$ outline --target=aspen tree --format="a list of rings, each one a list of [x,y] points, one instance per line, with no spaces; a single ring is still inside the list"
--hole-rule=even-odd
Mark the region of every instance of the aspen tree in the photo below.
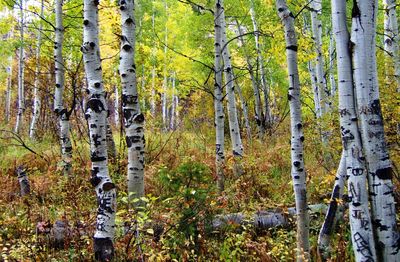
[[[295,196],[297,224],[297,261],[306,261],[310,260],[309,227],[309,221],[306,186],[306,176],[304,162],[303,142],[304,140],[302,118],[300,95],[300,80],[299,82],[297,51],[298,49],[297,38],[294,25],[294,16],[288,8],[285,0],[277,0],[276,3],[278,14],[284,27],[286,46],[286,52],[288,69],[289,85],[288,95],[290,110],[291,136],[291,158],[292,164],[291,171]]]
[[[225,162],[224,147],[225,149],[224,140],[224,122],[225,116],[223,106],[223,99],[222,72],[223,70],[221,58],[222,38],[222,29],[221,18],[223,10],[221,9],[223,8],[221,0],[216,0],[215,4],[214,17],[214,24],[215,34],[214,43],[215,47],[214,74],[214,100],[215,118],[216,140],[216,162],[217,184],[219,190],[221,193],[224,189],[224,170]]]
[[[361,128],[362,143],[368,167],[368,174],[369,194],[372,212],[372,222],[374,226],[374,231],[379,261],[400,261],[400,251],[398,247],[399,235],[396,225],[396,216],[392,177],[392,167],[384,135],[384,131],[383,120],[379,97],[379,89],[377,72],[375,38],[376,40],[376,19],[378,7],[378,0],[356,0],[353,2],[352,19],[352,27],[351,40],[353,44],[353,62],[354,66],[353,71],[356,95],[357,107],[357,112],[360,118]]]
[[[238,38],[241,45],[244,49],[247,66],[252,84],[255,101],[255,118],[257,126],[258,132],[258,136],[260,140],[264,137],[265,129],[262,119],[264,119],[262,106],[260,94],[259,89],[254,72],[250,57],[247,52],[245,48],[245,43],[243,37],[243,33],[240,24],[236,19],[236,23],[238,31]],[[247,116],[246,126],[247,134],[249,141],[251,138],[251,134],[249,121]],[[244,101],[245,102],[240,92],[238,93],[241,97],[242,105]],[[247,112],[247,105],[244,104],[243,107],[244,108],[246,107]]]
[[[362,149],[362,142],[360,137],[355,104],[355,96],[353,82],[353,71],[351,53],[349,49],[351,45],[346,19],[346,0],[336,0],[332,2],[332,16],[333,32],[335,36],[338,78],[339,108],[340,123],[343,148],[345,152],[348,181],[348,189],[350,201],[349,206],[351,238],[356,261],[376,261],[376,254],[371,221],[368,205],[367,185],[367,172],[365,160]]]
[[[106,130],[107,106],[103,84],[100,54],[98,23],[98,6],[99,2],[96,0],[84,0],[84,17],[83,44],[81,48],[83,55],[88,88],[87,87],[88,98],[85,115],[88,121],[90,140],[90,146],[92,166],[91,171],[91,183],[95,188],[97,196],[98,204],[96,224],[96,230],[94,236],[94,247],[95,259],[102,261],[108,261],[112,259],[114,255],[114,251],[113,242],[115,227],[116,197],[116,189],[109,175],[108,166],[106,136]]]
[[[54,110],[57,115],[59,119],[60,135],[61,152],[62,154],[63,170],[66,175],[70,174],[71,170],[72,147],[70,137],[70,133],[69,114],[68,110],[64,106],[63,97],[65,77],[65,66],[63,57],[62,53],[63,47],[64,31],[62,14],[63,0],[55,0],[55,13],[56,17],[55,32],[54,51],[55,63],[55,78],[56,82],[55,89]]]
[[[250,13],[253,26],[254,33],[255,39],[255,46],[257,53],[257,63],[259,68],[260,76],[260,82],[261,86],[264,96],[264,117],[262,120],[262,124],[264,127],[264,132],[266,128],[270,128],[272,123],[272,116],[270,107],[269,96],[270,92],[269,87],[267,83],[265,70],[264,65],[264,59],[262,53],[261,46],[259,38],[260,34],[258,27],[254,5],[254,0],[250,0]]]
[[[24,36],[24,28],[25,24],[24,19],[24,0],[20,0],[19,4],[20,14],[19,28],[20,30],[20,42],[18,62],[18,108],[16,122],[14,131],[19,134],[21,126],[23,120],[23,116],[25,109],[25,91],[24,85],[25,85],[24,81],[25,59],[25,54],[24,47],[25,43]]]
[[[42,38],[42,31],[43,25],[41,21],[40,21],[38,33],[37,37],[36,56],[36,69],[35,73],[34,90],[34,94],[33,113],[30,128],[29,135],[31,139],[35,138],[36,126],[39,117],[40,111],[41,102],[40,100],[39,91],[40,77],[39,79],[40,71],[40,53]],[[41,3],[41,7],[40,16],[43,17],[44,9],[44,1],[42,0]]]
[[[394,74],[397,86],[397,91],[400,92],[400,68],[399,37],[398,24],[396,10],[396,0],[383,0],[384,16],[384,49],[393,61],[394,67]]]
[[[241,175],[243,171],[240,163],[244,153],[244,151],[240,131],[238,118],[237,113],[235,94],[235,81],[233,72],[233,68],[231,63],[231,59],[226,33],[226,23],[224,9],[223,0],[219,1],[219,3],[221,6],[220,22],[221,28],[221,47],[222,57],[224,64],[224,71],[226,91],[228,100],[227,104],[230,135],[231,139],[232,146],[232,150],[235,161],[235,171],[234,171],[236,175]]]
[[[12,88],[12,80],[13,62],[13,58],[11,55],[8,60],[9,65],[8,66],[6,70],[7,70],[8,77],[7,78],[7,86],[6,95],[5,100],[6,98],[5,111],[5,120],[7,124],[10,120],[11,114],[11,106]]]
[[[137,88],[136,77],[135,54],[135,32],[136,28],[134,14],[135,4],[134,0],[119,0],[120,7],[122,30],[121,40],[120,61],[119,71],[120,73],[122,89],[122,104],[128,151],[128,171],[127,175],[128,183],[128,192],[130,200],[144,196],[144,130],[143,126],[144,122],[144,115],[141,113]]]

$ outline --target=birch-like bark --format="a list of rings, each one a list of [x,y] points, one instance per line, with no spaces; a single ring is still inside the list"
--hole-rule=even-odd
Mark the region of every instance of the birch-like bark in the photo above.
[[[260,71],[260,80],[261,86],[264,96],[264,120],[263,118],[262,123],[264,126],[264,131],[265,129],[266,128],[270,128],[272,124],[272,117],[269,100],[270,90],[266,80],[266,75],[264,67],[264,60],[262,55],[261,46],[259,39],[260,34],[258,28],[254,6],[254,0],[251,0],[250,5],[250,10],[251,18],[253,26],[253,29],[255,33],[255,46],[257,53],[257,63]]]
[[[224,189],[224,170],[225,162],[224,147],[225,149],[224,140],[224,122],[225,116],[223,106],[223,96],[222,75],[223,69],[221,57],[222,39],[222,29],[221,18],[223,10],[222,9],[222,4],[220,0],[216,0],[215,8],[214,13],[214,25],[215,35],[214,44],[215,48],[214,73],[214,102],[215,118],[216,140],[216,163],[217,185],[219,191],[222,192]]]
[[[321,116],[321,110],[319,101],[318,88],[316,75],[315,71],[315,67],[312,61],[308,61],[308,69],[310,77],[312,90],[313,90],[314,102],[315,116],[318,118],[322,117]]]
[[[117,128],[121,127],[120,126],[120,103],[119,99],[120,99],[119,95],[119,91],[117,85],[115,85],[114,92],[115,95],[114,100],[114,121]]]
[[[397,92],[400,92],[400,66],[399,39],[398,24],[396,10],[396,0],[383,0],[384,16],[384,49],[393,61],[394,69],[394,76],[396,81],[397,87]]]
[[[56,81],[55,90],[54,110],[57,115],[59,119],[60,135],[60,141],[62,157],[63,168],[64,174],[68,175],[71,171],[72,148],[69,131],[70,127],[69,120],[69,113],[66,108],[64,108],[63,96],[65,77],[65,68],[64,61],[62,53],[63,47],[64,31],[62,14],[63,0],[55,0],[55,14],[56,18],[55,29],[54,54],[55,60],[55,77]]]
[[[362,141],[368,167],[368,180],[372,213],[372,217],[379,261],[400,261],[399,236],[396,225],[396,218],[395,203],[393,194],[392,171],[391,163],[384,135],[383,119],[380,105],[376,58],[375,35],[376,37],[376,20],[378,5],[378,0],[355,0],[352,13],[352,32],[351,39],[354,44],[353,50],[354,78],[357,102],[357,111],[360,117]]]
[[[324,222],[321,228],[318,239],[318,250],[321,256],[324,260],[328,259],[331,252],[331,247],[330,245],[331,239],[334,233],[334,229],[337,222],[341,213],[340,210],[341,206],[340,203],[343,197],[344,188],[347,176],[346,161],[346,157],[344,149],[341,155],[341,159],[337,171],[334,185]]]
[[[246,100],[244,99],[242,91],[239,85],[235,79],[236,87],[236,93],[238,94],[242,109],[244,122],[245,127],[246,131],[247,139],[250,143],[252,139],[251,132],[251,128],[249,120],[248,112],[248,108]]]
[[[39,74],[40,76],[40,53],[42,38],[42,30],[43,26],[41,21],[40,21],[37,39],[36,56],[36,69],[35,73],[34,90],[34,97],[33,112],[32,119],[30,127],[29,135],[31,139],[35,138],[36,126],[37,122],[39,118],[40,110],[41,103],[38,88],[39,90],[40,79]],[[42,0],[41,3],[41,7],[40,16],[43,17],[44,9],[44,1]]]
[[[156,96],[155,88],[156,72],[156,67],[154,63],[152,66],[152,85],[150,103],[150,111],[153,118],[155,118],[156,108],[156,100],[155,102]],[[152,26],[153,32],[155,29],[155,14],[153,9],[152,18]],[[154,60],[156,56],[156,51],[157,51],[155,47],[153,47],[152,52],[152,56]]]
[[[318,97],[319,101],[320,115],[323,116],[327,111],[329,106],[327,99],[327,88],[324,70],[324,60],[322,52],[322,25],[320,17],[322,14],[322,9],[321,0],[314,0],[311,4],[311,26],[313,38],[315,43],[315,47],[317,55],[316,60],[316,67],[315,65],[318,90]]]
[[[7,75],[8,73],[7,80],[6,101],[5,108],[5,120],[7,124],[10,120],[11,114],[11,106],[12,88],[12,80],[13,62],[13,58],[14,57],[10,56],[8,61],[9,65],[7,68]]]
[[[135,32],[136,28],[134,14],[134,0],[120,0],[120,6],[122,30],[119,73],[120,71],[122,90],[122,104],[124,116],[124,121],[126,133],[126,139],[128,150],[128,171],[127,175],[128,181],[128,192],[130,200],[144,196],[144,146],[145,142],[144,137],[144,115],[141,113],[137,88],[136,77],[135,54]],[[138,204],[141,202],[135,202]]]
[[[220,0],[219,3],[221,6],[220,22],[221,26],[221,47],[222,57],[224,64],[224,71],[226,91],[228,100],[228,119],[232,146],[232,150],[235,161],[235,171],[234,171],[236,175],[241,175],[243,171],[240,163],[243,156],[244,151],[242,142],[241,137],[237,112],[235,94],[235,82],[228,43],[227,43],[225,15],[224,11],[223,0]]]
[[[329,69],[330,89],[330,102],[332,103],[336,94],[337,88],[336,83],[334,70],[335,68],[335,44],[333,34],[333,32],[330,33],[329,52]]]
[[[295,196],[296,205],[297,227],[297,261],[306,261],[310,260],[309,227],[309,222],[306,185],[306,176],[304,163],[303,140],[304,142],[303,128],[301,116],[300,85],[298,70],[297,50],[298,50],[297,38],[294,25],[294,16],[288,8],[285,0],[277,0],[276,3],[278,14],[284,27],[286,44],[286,50],[288,70],[289,80],[289,88],[288,95],[290,110],[291,132],[291,156],[292,166],[291,171]]]
[[[103,261],[112,260],[114,253],[113,242],[115,227],[116,197],[116,189],[110,178],[108,170],[107,148],[106,141],[106,132],[107,104],[105,98],[105,92],[103,86],[102,74],[99,44],[98,19],[98,6],[99,2],[96,0],[84,0],[84,17],[83,44],[81,49],[83,53],[84,63],[88,86],[87,90],[88,96],[87,106],[85,115],[88,120],[89,131],[90,135],[90,145],[92,166],[91,173],[91,182],[96,191],[98,203],[96,229],[94,236],[94,247],[95,259]]]
[[[239,38],[238,38],[241,44],[241,45],[244,49],[246,62],[247,64],[247,68],[249,72],[251,81],[252,83],[253,91],[255,99],[255,118],[257,126],[259,139],[262,140],[264,136],[265,132],[265,127],[263,123],[264,122],[264,118],[261,100],[259,89],[256,78],[254,75],[254,72],[253,67],[251,63],[251,59],[246,50],[245,46],[245,42],[243,38],[243,33],[239,23],[237,19],[236,22],[237,28],[238,30]],[[246,125],[246,129],[248,133],[248,138],[251,138],[251,129],[249,132],[250,124],[248,123]]]
[[[167,46],[168,42],[168,29],[169,28],[165,27],[165,39],[164,54],[165,58],[164,73],[164,78],[163,82],[161,98],[162,100],[162,116],[163,130],[167,132],[168,126],[168,120],[167,122],[168,116],[168,103],[167,99],[168,81],[167,68],[168,60],[167,58],[168,50]],[[165,2],[165,10],[168,15],[168,6],[166,0]]]
[[[113,136],[112,129],[112,128],[109,121],[108,116],[106,119],[107,130],[106,133],[107,146],[108,154],[108,158],[111,159],[115,159],[116,155],[116,148]]]
[[[175,72],[173,72],[172,79],[172,98],[171,105],[170,122],[170,126],[169,124],[170,130],[174,130],[176,126],[175,124],[176,120],[176,106],[175,102],[176,92],[176,76]]]
[[[357,119],[355,104],[355,97],[353,81],[353,70],[351,54],[351,44],[346,19],[346,0],[334,0],[332,3],[332,17],[333,31],[335,36],[338,78],[339,106],[339,111],[342,142],[346,158],[346,165],[348,181],[348,192],[350,200],[349,207],[351,238],[356,261],[376,261],[376,254],[368,203],[367,186],[367,171]]]
[[[20,30],[20,45],[19,49],[18,78],[18,108],[16,122],[14,131],[18,134],[20,132],[21,124],[23,121],[23,116],[25,109],[25,102],[24,79],[25,56],[24,46],[25,44],[24,35],[24,0],[20,0],[19,4],[20,8],[20,24],[19,22]]]

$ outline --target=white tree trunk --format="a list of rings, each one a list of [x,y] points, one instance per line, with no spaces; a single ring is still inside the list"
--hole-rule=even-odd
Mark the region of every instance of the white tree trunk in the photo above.
[[[391,163],[385,140],[384,134],[383,119],[380,105],[376,58],[375,36],[376,34],[376,20],[378,4],[378,0],[355,0],[352,13],[352,32],[351,39],[354,44],[353,51],[354,75],[354,79],[357,101],[357,110],[360,118],[361,128],[362,142],[367,162],[368,170],[368,180],[372,213],[372,219],[376,241],[378,254],[379,261],[400,261],[400,254],[398,246],[399,236],[396,225],[396,220],[395,203],[393,194],[392,171]]]
[[[244,48],[245,55],[247,66],[252,84],[254,96],[255,98],[255,118],[257,126],[259,139],[262,140],[264,136],[265,132],[264,118],[261,100],[259,89],[254,73],[253,66],[252,66],[250,57],[247,52],[245,47],[245,43],[243,37],[243,33],[239,23],[237,19],[236,22],[237,28],[238,30],[239,38],[242,48]],[[250,127],[250,123],[246,124],[246,128],[248,131],[248,138],[251,138],[251,130],[250,133],[250,137],[249,135],[249,131],[248,127]]]
[[[235,79],[236,87],[236,93],[238,94],[242,109],[244,122],[245,127],[246,131],[247,139],[250,143],[252,139],[250,121],[249,123],[248,108],[247,103],[244,97],[241,89],[239,85]]]
[[[8,73],[7,80],[6,101],[5,108],[5,120],[7,124],[10,120],[11,114],[11,106],[12,88],[12,84],[13,58],[11,55],[9,58],[9,65],[7,68],[7,75]]]
[[[103,86],[99,43],[98,20],[98,0],[84,0],[84,19],[83,42],[82,49],[84,60],[85,70],[87,77],[88,89],[88,97],[86,113],[85,115],[88,120],[89,131],[90,135],[90,145],[92,166],[91,173],[92,177],[91,182],[96,191],[98,203],[96,229],[94,236],[94,246],[95,258],[102,261],[111,260],[114,253],[113,242],[115,227],[116,197],[116,191],[115,186],[112,182],[108,172],[108,167],[106,137],[106,132],[107,104],[105,98],[105,92]]]
[[[335,44],[333,34],[333,32],[330,33],[329,52],[329,69],[330,89],[330,99],[332,104],[332,100],[333,101],[336,94],[337,89],[334,70],[335,70]]]
[[[349,206],[349,211],[351,234],[351,238],[356,261],[376,261],[376,255],[371,220],[368,207],[367,182],[367,172],[365,160],[362,149],[362,143],[359,131],[355,106],[355,96],[353,84],[353,72],[350,45],[351,46],[346,19],[346,0],[336,0],[332,2],[332,17],[333,31],[335,36],[336,48],[338,79],[339,103],[339,113],[343,148],[345,152],[348,181],[348,189],[350,201]]]
[[[316,62],[316,74],[318,90],[319,107],[321,112],[321,117],[326,113],[329,106],[327,99],[327,88],[324,69],[324,60],[322,52],[322,25],[320,17],[322,14],[322,9],[321,0],[314,0],[311,4],[311,25],[313,38],[315,43],[315,47],[317,55]]]
[[[66,175],[70,174],[71,170],[72,147],[70,139],[69,128],[70,130],[69,119],[69,113],[66,108],[64,108],[63,96],[65,77],[65,66],[63,57],[62,53],[63,47],[64,32],[62,12],[63,0],[56,0],[55,5],[55,13],[56,17],[55,32],[54,53],[55,61],[55,78],[56,80],[55,91],[54,110],[59,118],[61,151],[62,155],[63,170]]]
[[[261,49],[261,45],[259,40],[259,36],[260,34],[258,30],[258,25],[256,19],[256,15],[254,5],[254,0],[251,0],[250,5],[250,10],[251,18],[253,26],[253,29],[255,33],[255,45],[257,53],[257,63],[259,67],[261,87],[264,95],[264,120],[263,118],[262,123],[264,126],[264,131],[266,127],[267,128],[270,128],[272,124],[272,116],[270,107],[269,98],[270,92],[269,87],[267,84],[265,71],[264,66],[264,62]]]
[[[39,118],[40,110],[41,103],[38,88],[39,90],[40,79],[39,74],[40,76],[40,53],[42,37],[42,30],[43,26],[41,20],[40,22],[37,39],[36,56],[36,69],[35,73],[34,92],[34,97],[33,112],[32,119],[30,127],[29,135],[31,139],[35,138],[36,126],[37,122]],[[44,9],[44,1],[42,0],[41,3],[41,10],[40,14],[42,18],[43,17]]]
[[[117,85],[116,85],[114,89],[114,95],[115,93],[114,102],[114,110],[115,108],[114,117],[114,121],[117,128],[121,127],[120,126],[120,103],[119,99],[120,99],[119,95],[119,91]]]
[[[126,139],[128,150],[128,192],[130,200],[144,196],[144,146],[145,142],[144,137],[144,115],[141,113],[136,81],[135,50],[135,32],[136,30],[134,14],[134,0],[120,0],[120,6],[122,30],[119,73],[120,71],[122,90],[122,104],[124,115],[124,121],[126,133]]]
[[[394,70],[394,76],[396,81],[397,87],[397,92],[400,92],[400,68],[399,39],[398,24],[396,10],[396,0],[383,0],[384,16],[384,49],[393,60]]]
[[[175,72],[173,72],[172,79],[172,98],[171,105],[170,122],[170,126],[169,124],[170,130],[175,130],[176,126],[176,106],[175,102],[176,92],[176,76]]]
[[[240,163],[244,153],[243,145],[242,143],[239,124],[237,113],[235,94],[235,82],[228,43],[227,43],[225,15],[224,11],[223,0],[220,0],[219,3],[221,6],[221,13],[220,17],[221,31],[222,38],[221,39],[221,46],[222,58],[224,63],[224,67],[225,83],[228,101],[228,119],[232,146],[232,150],[235,161],[235,175],[241,175],[243,171]]]
[[[276,0],[276,6],[285,31],[286,49],[287,60],[289,80],[289,90],[288,95],[290,110],[291,132],[291,155],[292,167],[291,171],[293,182],[296,204],[297,226],[297,261],[304,261],[310,260],[309,227],[309,222],[306,185],[306,176],[304,164],[304,160],[303,143],[304,139],[301,115],[300,86],[298,70],[297,53],[298,47],[296,34],[294,24],[294,17],[288,8],[285,0]]]
[[[24,36],[24,0],[20,0],[19,4],[20,6],[20,19],[19,23],[20,29],[20,42],[19,53],[18,76],[18,108],[16,121],[15,128],[14,132],[19,133],[20,131],[21,125],[23,121],[23,114],[25,110],[25,102],[24,79],[25,56],[24,47],[25,43]]]
[[[167,59],[168,51],[167,47],[168,41],[168,29],[169,28],[165,27],[165,39],[164,54],[165,58],[164,73],[164,78],[163,82],[161,98],[162,100],[162,116],[163,130],[167,132],[168,126],[168,100],[167,96],[168,90],[168,77],[167,73],[168,57]],[[166,0],[165,2],[165,10],[168,15],[168,6]]]
[[[314,100],[315,117],[320,118],[321,116],[321,110],[319,101],[318,88],[316,75],[315,71],[315,67],[312,61],[308,61],[308,69],[310,77],[312,90],[313,90]]]
[[[336,223],[339,218],[341,204],[340,203],[343,197],[343,193],[347,175],[346,162],[346,157],[344,149],[342,152],[341,158],[338,169],[336,174],[335,181],[330,201],[324,222],[321,228],[318,239],[318,248],[319,252],[326,261],[331,253],[330,241],[333,235]]]
[[[156,73],[156,65],[154,64],[152,66],[152,85],[150,103],[150,111],[153,118],[154,119],[155,118],[156,108],[156,91],[155,87]],[[155,29],[155,14],[153,9],[152,18],[152,26],[153,32]],[[153,47],[152,52],[152,59],[154,59],[155,61],[157,51],[155,47]],[[152,63],[155,63],[154,60]]]
[[[216,0],[216,3],[214,13],[214,23],[215,37],[214,41],[215,49],[215,57],[214,64],[215,68],[214,83],[214,102],[215,118],[216,140],[216,165],[217,183],[217,187],[221,193],[224,189],[224,170],[225,162],[224,147],[225,149],[224,140],[224,122],[225,116],[223,106],[223,96],[222,75],[223,69],[221,57],[222,39],[222,25],[220,17],[221,17],[223,11],[222,8],[222,3],[220,3],[220,0]]]

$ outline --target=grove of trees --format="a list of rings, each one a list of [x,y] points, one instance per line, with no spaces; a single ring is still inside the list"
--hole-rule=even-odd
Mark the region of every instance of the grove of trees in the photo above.
[[[313,261],[400,262],[400,175],[397,165],[400,159],[400,58],[397,2],[393,0],[305,0],[152,0],[146,1],[124,0],[113,1],[85,0],[3,0],[0,4],[0,102],[0,175],[2,182],[0,198],[0,248],[2,261]]]

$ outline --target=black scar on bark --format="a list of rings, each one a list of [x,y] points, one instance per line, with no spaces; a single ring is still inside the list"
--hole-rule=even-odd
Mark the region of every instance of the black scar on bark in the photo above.
[[[107,182],[105,183],[104,183],[102,188],[103,188],[104,191],[109,191],[115,188],[115,184],[111,182]]]
[[[135,123],[139,124],[143,123],[145,119],[143,114],[141,113],[139,114],[138,114],[133,118],[135,119],[133,119]]]
[[[373,222],[374,225],[381,231],[388,231],[389,229],[389,227],[385,225],[382,225],[382,224],[380,219],[375,219]]]
[[[87,108],[93,109],[92,110],[96,113],[100,113],[105,110],[105,108],[101,100],[99,99],[95,99],[91,98],[87,103]]]
[[[137,143],[140,142],[140,138],[142,137],[139,136],[127,136],[126,139],[127,147],[129,148],[131,147],[133,143]]]
[[[294,161],[293,164],[295,167],[299,167],[301,163],[298,161]]]
[[[392,179],[393,175],[392,173],[392,169],[391,167],[387,167],[387,168],[380,169],[376,171],[376,174],[379,179],[386,180]]]
[[[98,156],[96,152],[92,152],[91,155],[91,161],[94,162],[98,162],[107,160],[107,158],[103,156]]]
[[[112,261],[112,260],[114,256],[114,248],[112,240],[109,238],[94,238],[94,247],[95,260],[98,261]]]
[[[299,51],[298,50],[298,46],[294,45],[291,45],[286,47],[287,50],[291,50],[295,52]]]
[[[132,48],[133,47],[129,44],[124,44],[122,48],[124,51],[129,52]]]
[[[240,154],[234,150],[233,151],[233,155],[236,156],[241,156],[241,154]]]
[[[291,101],[292,97],[292,95],[288,94],[288,100]]]
[[[337,200],[335,199],[339,198],[339,194],[340,188],[339,186],[335,186],[330,203],[328,209],[325,220],[325,222],[321,231],[323,234],[327,235],[331,235],[332,233],[334,222],[338,206]]]
[[[125,119],[126,122],[128,122],[131,118],[134,113],[133,111],[135,110],[132,109],[124,109],[123,111],[123,115]]]

